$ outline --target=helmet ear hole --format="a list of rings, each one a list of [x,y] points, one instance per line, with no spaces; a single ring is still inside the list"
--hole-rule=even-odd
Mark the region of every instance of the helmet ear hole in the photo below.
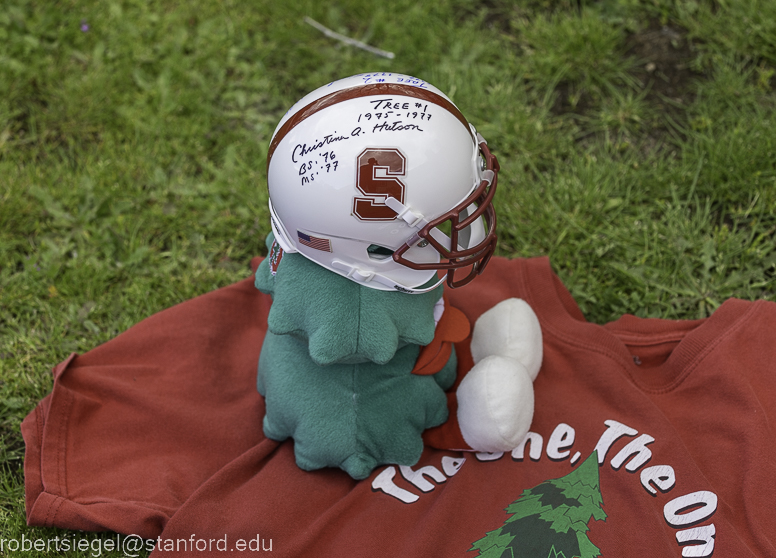
[[[368,257],[372,260],[380,261],[385,260],[392,257],[394,251],[388,248],[375,244],[371,244],[367,249]]]

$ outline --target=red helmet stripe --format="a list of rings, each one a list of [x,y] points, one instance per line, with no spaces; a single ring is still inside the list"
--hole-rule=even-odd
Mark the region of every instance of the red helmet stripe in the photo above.
[[[326,108],[346,100],[370,96],[397,95],[415,98],[434,103],[442,107],[455,116],[471,134],[468,122],[455,105],[445,98],[429,90],[404,84],[388,83],[376,83],[353,87],[333,92],[312,102],[289,118],[277,132],[272,140],[268,151],[267,162],[268,167],[275,150],[284,137],[296,126],[312,115]]]

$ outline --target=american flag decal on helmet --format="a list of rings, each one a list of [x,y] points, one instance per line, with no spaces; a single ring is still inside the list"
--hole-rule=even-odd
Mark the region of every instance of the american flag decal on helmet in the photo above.
[[[297,231],[298,239],[301,244],[317,250],[328,252],[332,252],[331,243],[329,239],[314,236],[303,233],[301,231]]]

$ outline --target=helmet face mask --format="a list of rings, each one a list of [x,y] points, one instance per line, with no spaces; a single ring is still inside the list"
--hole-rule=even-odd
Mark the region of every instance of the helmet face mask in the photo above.
[[[491,204],[497,183],[498,163],[484,141],[445,95],[429,84],[412,77],[395,74],[366,74],[338,80],[307,95],[289,110],[275,130],[268,154],[268,180],[273,233],[284,250],[301,254],[328,269],[372,288],[413,293],[430,291],[445,279],[438,279],[438,271],[445,270],[450,287],[462,286],[481,273],[496,247],[495,212]]]
[[[430,269],[447,270],[447,282],[450,287],[455,288],[465,285],[479,275],[487,264],[495,249],[496,243],[496,217],[492,202],[496,189],[499,166],[495,157],[490,152],[480,135],[480,146],[485,162],[484,176],[478,187],[460,204],[430,222],[417,233],[420,242],[426,242],[433,246],[446,261],[435,264],[416,263],[402,257],[410,247],[407,243],[393,253],[394,260],[401,264],[414,269]],[[468,274],[463,279],[455,280],[455,271],[470,267]],[[449,235],[445,234],[439,227],[449,222]]]

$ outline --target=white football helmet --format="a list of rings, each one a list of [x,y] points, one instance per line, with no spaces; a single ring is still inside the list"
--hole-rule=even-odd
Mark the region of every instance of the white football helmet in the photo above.
[[[358,75],[336,81],[307,94],[286,113],[273,134],[267,157],[271,223],[275,238],[284,251],[299,253],[327,269],[372,288],[413,293],[426,292],[438,286],[445,278],[438,279],[437,270],[446,270],[447,284],[454,288],[469,282],[484,269],[496,246],[496,216],[491,203],[496,190],[498,163],[482,138],[445,94],[423,80],[399,74],[379,73]],[[464,278],[455,279],[456,272],[464,272]]]

